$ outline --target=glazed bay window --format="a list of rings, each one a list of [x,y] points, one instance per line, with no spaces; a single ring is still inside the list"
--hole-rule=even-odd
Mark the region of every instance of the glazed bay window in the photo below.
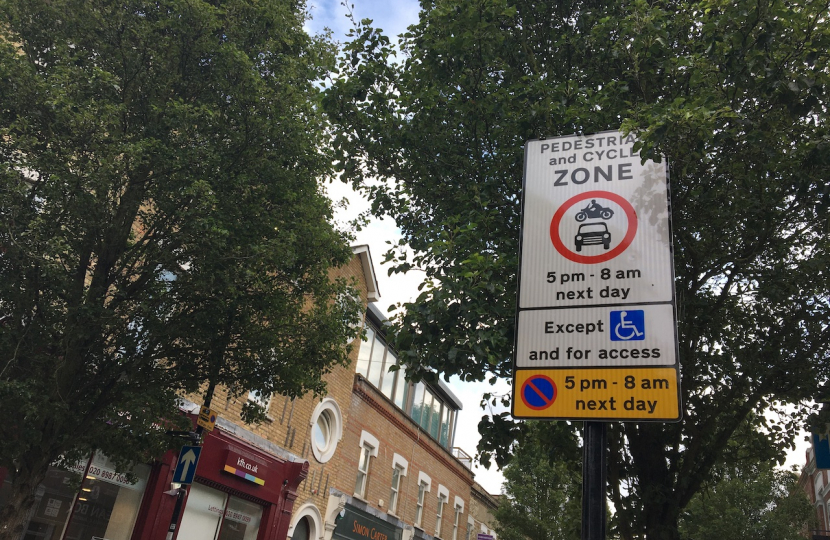
[[[400,408],[404,408],[406,397],[407,385],[401,370],[392,370],[399,363],[396,355],[379,335],[378,331],[370,325],[366,325],[366,338],[362,341],[360,346],[356,371],[381,391],[384,395],[395,403]]]
[[[420,381],[414,388],[414,397],[411,415],[412,419],[443,446],[447,447],[452,424],[455,419],[455,411],[447,404],[431,389]]]

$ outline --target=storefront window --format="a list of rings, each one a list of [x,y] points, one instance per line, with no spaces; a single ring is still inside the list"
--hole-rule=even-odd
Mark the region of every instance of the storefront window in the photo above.
[[[231,496],[229,499],[223,522],[222,523],[218,540],[255,540],[257,536],[262,516],[262,506]]]
[[[221,491],[200,484],[194,483],[190,489],[180,527],[178,538],[197,538],[201,540],[256,540],[262,516],[262,507],[258,505],[233,496],[229,496]]]
[[[77,490],[77,474],[83,474],[87,465],[86,460],[77,464],[72,473],[55,467],[50,467],[44,480],[37,488],[34,509],[22,539],[67,540],[101,538],[109,540],[129,540],[134,526],[150,471],[149,466],[141,464],[136,466],[132,472],[138,480],[133,484],[124,474],[115,473],[115,465],[103,455],[96,454],[81,485],[81,492]]]

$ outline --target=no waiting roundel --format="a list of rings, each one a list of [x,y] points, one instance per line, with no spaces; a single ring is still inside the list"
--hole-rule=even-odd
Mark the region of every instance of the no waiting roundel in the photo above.
[[[533,410],[542,410],[548,408],[556,400],[557,394],[557,389],[555,384],[551,378],[547,376],[539,374],[528,378],[523,384],[521,390],[521,399],[527,407]]]
[[[550,235],[553,245],[559,254],[571,261],[584,264],[596,264],[611,260],[625,251],[632,242],[637,232],[637,215],[631,203],[618,194],[606,191],[589,191],[570,198],[557,209],[550,223]]]

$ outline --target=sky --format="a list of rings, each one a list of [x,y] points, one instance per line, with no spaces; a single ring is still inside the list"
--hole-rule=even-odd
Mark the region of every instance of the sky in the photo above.
[[[423,278],[423,273],[411,272],[406,275],[388,276],[388,267],[380,264],[388,247],[386,242],[397,242],[402,235],[391,218],[379,219],[374,218],[363,230],[356,233],[355,245],[368,244],[374,264],[381,298],[376,307],[389,316],[394,315],[388,309],[390,305],[411,301],[419,294],[417,289]],[[478,423],[485,412],[480,406],[481,397],[484,392],[503,394],[509,392],[510,384],[502,380],[497,385],[464,383],[454,376],[448,385],[463,404],[463,409],[459,413],[456,424],[455,445],[471,456],[475,455],[480,436],[477,430]],[[372,19],[375,27],[383,29],[392,42],[396,43],[395,37],[404,32],[408,26],[417,22],[420,8],[419,2],[412,0],[353,0],[349,3],[355,20]],[[347,7],[339,0],[307,0],[312,19],[306,29],[312,33],[320,33],[326,28],[331,30],[335,41],[344,43],[351,24],[347,16]],[[343,183],[327,184],[328,196],[336,202],[346,197],[349,207],[336,213],[335,220],[346,230],[348,221],[369,208],[369,203]],[[503,481],[503,475],[492,464],[489,470],[474,463],[473,470],[476,481],[492,494],[500,494]]]
[[[387,249],[387,242],[397,243],[401,235],[393,219],[372,219],[368,226],[356,234],[356,245],[369,244],[378,279],[381,298],[376,306],[389,316],[388,306],[409,301],[416,297],[423,274],[414,271],[406,275],[388,276],[388,268],[380,264]],[[414,0],[351,0],[348,4],[355,20],[370,18],[376,28],[381,28],[394,44],[398,41],[394,38],[407,30],[407,26],[417,23],[420,9],[419,3]],[[479,406],[482,393],[489,392],[503,394],[509,391],[510,383],[502,380],[494,388],[485,383],[475,384],[463,383],[454,377],[449,384],[464,405],[457,422],[456,445],[472,456],[480,437],[477,430],[477,424],[485,412]],[[307,0],[312,20],[306,25],[309,33],[319,33],[327,28],[331,30],[333,39],[341,43],[346,42],[351,23],[347,16],[348,11],[342,0]],[[336,201],[344,198],[348,199],[348,207],[338,212],[336,218],[345,228],[347,222],[360,212],[369,209],[369,203],[343,183],[328,184],[329,196]],[[477,481],[489,492],[495,494],[501,493],[503,477],[494,465],[488,470],[476,465],[473,470]],[[803,466],[809,443],[805,442],[805,432],[797,436],[797,446],[789,453],[785,467]]]

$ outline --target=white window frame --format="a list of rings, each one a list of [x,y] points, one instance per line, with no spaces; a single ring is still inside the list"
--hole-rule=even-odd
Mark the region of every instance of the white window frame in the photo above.
[[[471,540],[471,534],[475,527],[475,522],[471,515],[470,517],[468,514],[467,526],[467,530],[466,533],[465,540]]]
[[[435,536],[441,538],[441,529],[443,522],[443,507],[449,502],[449,490],[443,484],[439,484],[437,492],[437,502],[436,519]]]
[[[460,522],[460,518],[464,511],[464,501],[460,496],[456,496],[454,500],[454,511],[455,509],[453,528],[452,540],[458,540],[458,533]]]
[[[388,511],[391,514],[395,514],[399,500],[399,494],[401,479],[404,475],[403,470],[400,466],[394,466],[393,469],[389,500]]]
[[[360,441],[360,450],[354,495],[359,498],[366,499],[371,458],[377,457],[379,444],[378,439],[370,433],[364,430],[361,434]],[[364,465],[363,469],[360,465]]]
[[[400,498],[400,491],[401,479],[407,474],[408,466],[408,461],[396,452],[393,457],[393,466],[392,483],[390,493],[388,510],[390,514],[395,515]],[[395,474],[397,470],[397,484],[395,481]]]
[[[342,438],[343,421],[341,411],[335,400],[329,397],[325,397],[316,407],[310,419],[311,439],[311,446],[312,452],[316,460],[321,463],[326,463],[331,459],[336,451],[338,443]],[[317,423],[321,416],[328,421],[329,427],[329,438],[325,445],[320,446],[313,435]]]
[[[426,493],[429,493],[431,489],[431,478],[422,471],[420,471],[418,481],[418,495],[416,505],[416,512],[414,526],[421,528],[423,519],[425,502],[426,498]]]
[[[446,497],[439,493],[437,499],[436,522],[435,537],[441,538],[441,531],[443,516],[443,507],[446,505],[447,501]]]

